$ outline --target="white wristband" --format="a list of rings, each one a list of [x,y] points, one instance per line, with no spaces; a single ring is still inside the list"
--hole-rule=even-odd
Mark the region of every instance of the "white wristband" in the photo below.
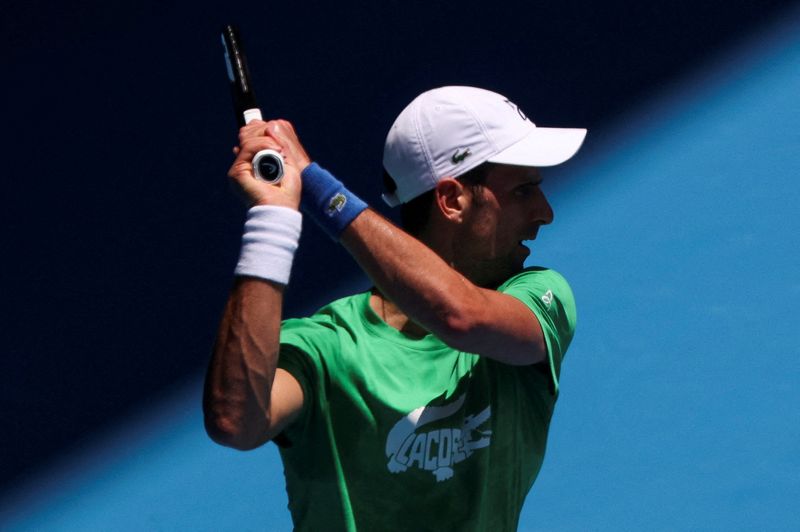
[[[302,217],[300,212],[287,207],[271,206],[254,206],[248,210],[239,260],[235,270],[236,275],[257,277],[286,285],[289,280],[294,254],[297,248],[301,231]]]

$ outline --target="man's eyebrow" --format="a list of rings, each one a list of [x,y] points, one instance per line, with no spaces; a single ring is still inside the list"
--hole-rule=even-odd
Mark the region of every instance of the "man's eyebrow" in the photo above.
[[[542,182],[542,178],[539,176],[535,176],[530,179],[526,179],[515,184],[512,188],[516,189],[539,186]]]
[[[537,173],[531,175],[530,178],[525,184],[528,184],[536,186],[540,185],[542,183],[543,179],[542,175],[538,172],[535,172]]]

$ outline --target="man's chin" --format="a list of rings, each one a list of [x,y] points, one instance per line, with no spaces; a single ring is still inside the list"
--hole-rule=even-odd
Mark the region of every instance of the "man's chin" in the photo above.
[[[521,257],[522,264],[527,258],[531,252],[530,248],[521,242],[515,247],[515,257],[517,256]]]

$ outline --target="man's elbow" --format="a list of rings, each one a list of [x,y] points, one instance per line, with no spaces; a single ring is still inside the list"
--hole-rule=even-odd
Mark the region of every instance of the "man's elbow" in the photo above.
[[[482,317],[485,312],[488,303],[482,295],[479,288],[475,291],[466,290],[462,293],[448,299],[447,303],[439,308],[436,313],[438,317],[435,329],[431,331],[449,346],[462,350],[474,343],[475,338],[481,336],[485,327]]]
[[[473,344],[473,338],[478,334],[479,324],[477,320],[472,316],[465,312],[454,312],[448,312],[441,320],[438,329],[433,332],[445,343],[451,347],[461,350],[465,350]]]
[[[268,438],[263,437],[246,428],[242,423],[238,423],[228,418],[206,413],[204,421],[206,433],[212,441],[220,445],[242,451],[252,450],[259,447],[268,441]]]

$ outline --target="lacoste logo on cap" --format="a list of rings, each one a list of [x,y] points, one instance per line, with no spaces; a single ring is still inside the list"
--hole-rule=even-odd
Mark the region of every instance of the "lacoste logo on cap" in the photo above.
[[[455,152],[451,158],[451,160],[454,164],[458,164],[462,162],[465,158],[471,155],[469,148],[460,153],[460,149]]]

